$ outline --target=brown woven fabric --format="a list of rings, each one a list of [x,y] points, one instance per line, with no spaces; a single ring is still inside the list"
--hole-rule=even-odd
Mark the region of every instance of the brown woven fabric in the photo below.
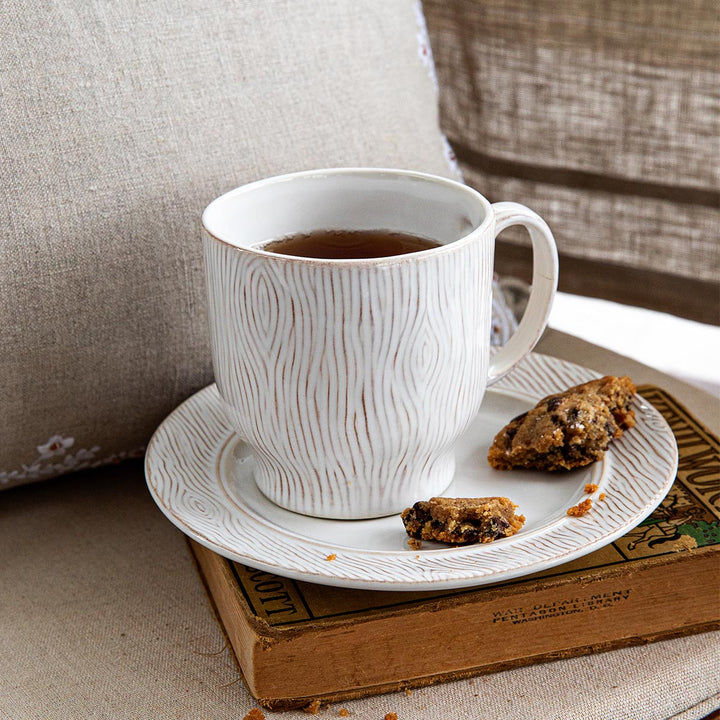
[[[717,282],[720,271],[720,110],[720,15],[714,0],[640,2],[576,0],[560,4],[551,0],[530,3],[513,0],[426,0],[425,7],[441,90],[441,121],[469,182],[494,201],[511,197],[531,206],[546,218],[555,233],[561,254]]]

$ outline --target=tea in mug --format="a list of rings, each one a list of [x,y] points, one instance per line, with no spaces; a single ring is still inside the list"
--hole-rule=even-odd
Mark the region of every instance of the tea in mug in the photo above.
[[[359,259],[380,258],[418,252],[438,247],[441,243],[425,238],[405,233],[386,230],[319,230],[308,233],[294,234],[256,246],[266,251],[292,256],[325,259]]]

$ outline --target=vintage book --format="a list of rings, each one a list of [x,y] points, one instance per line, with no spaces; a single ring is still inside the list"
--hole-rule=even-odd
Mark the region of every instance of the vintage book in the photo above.
[[[246,685],[261,705],[272,710],[302,707],[317,699],[329,702],[424,685],[544,661],[601,651],[720,628],[720,442],[665,391],[646,385],[639,391],[664,414],[677,439],[680,455],[677,478],[667,497],[651,516],[620,539],[583,558],[528,577],[472,589],[412,593],[339,589],[290,580],[232,562],[191,541],[190,545],[217,617],[232,649]]]

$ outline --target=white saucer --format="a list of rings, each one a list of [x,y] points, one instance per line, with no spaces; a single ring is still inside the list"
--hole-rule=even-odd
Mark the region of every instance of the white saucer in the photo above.
[[[423,541],[421,550],[411,550],[399,515],[370,520],[338,521],[301,516],[274,505],[259,492],[252,478],[253,460],[251,449],[233,432],[214,384],[204,389],[180,405],[159,427],[148,446],[145,469],[149,490],[161,510],[184,533],[223,556],[283,576],[323,584],[377,590],[428,590],[463,587],[502,581],[550,568],[599,549],[641,522],[660,502],[674,482],[677,465],[677,447],[673,434],[662,416],[641,397],[635,397],[636,426],[613,443],[604,460],[581,470],[554,474],[535,472],[498,472],[487,465],[486,452],[496,432],[515,416],[530,408],[542,397],[599,375],[591,370],[547,356],[532,354],[518,368],[488,391],[480,413],[458,445],[456,478],[444,495],[452,497],[508,496],[528,519],[518,535],[486,544],[455,548]],[[585,483],[598,483],[591,511],[582,517],[568,517],[566,510],[588,496],[584,491]]]

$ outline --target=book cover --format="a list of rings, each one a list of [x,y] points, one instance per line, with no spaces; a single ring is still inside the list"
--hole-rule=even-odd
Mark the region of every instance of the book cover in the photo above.
[[[420,592],[368,591],[329,587],[284,578],[225,559],[193,541],[188,541],[217,617],[231,647],[248,689],[268,709],[300,708],[317,699],[328,702],[434,683],[525,665],[720,628],[720,441],[662,389],[644,385],[638,391],[663,414],[673,431],[680,451],[676,481],[662,503],[645,521],[614,542],[578,560],[536,574],[501,583],[468,589]]]

